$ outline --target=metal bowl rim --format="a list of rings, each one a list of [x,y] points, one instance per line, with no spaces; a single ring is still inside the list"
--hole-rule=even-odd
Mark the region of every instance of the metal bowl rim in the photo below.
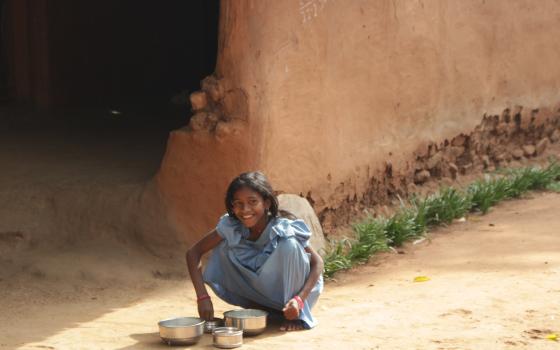
[[[173,329],[174,328],[181,328],[194,327],[202,325],[203,325],[207,322],[205,320],[197,317],[173,317],[171,318],[162,320],[158,322],[158,326],[161,327]],[[190,325],[163,325],[162,323],[167,321],[171,321],[180,319],[184,319],[186,318],[196,320],[200,320],[200,322]]]
[[[229,337],[232,336],[238,336],[243,334],[243,330],[236,327],[215,327],[212,333],[213,335]]]
[[[231,310],[224,312],[224,322],[226,318],[230,317],[228,318],[247,319],[254,319],[264,317],[266,317],[270,314],[266,311],[257,309],[234,309],[236,310]],[[238,312],[243,312],[246,311],[257,311],[263,314],[260,315],[231,315],[231,313]]]

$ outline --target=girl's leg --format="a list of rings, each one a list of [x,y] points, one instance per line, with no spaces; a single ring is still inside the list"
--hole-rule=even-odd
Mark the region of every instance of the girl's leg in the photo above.
[[[265,264],[260,272],[260,276],[265,276],[262,281],[263,283],[260,288],[264,291],[264,294],[269,296],[277,302],[278,310],[282,310],[288,301],[300,292],[308,277],[310,270],[309,256],[295,238],[280,239],[278,245]],[[315,303],[322,289],[322,278],[317,284],[305,302],[304,309],[300,310],[299,320],[286,321],[280,329],[287,330],[297,330],[305,328],[311,328],[315,326],[316,322],[311,313],[311,309]],[[297,308],[297,305],[291,306]]]
[[[253,272],[238,264],[235,259],[227,255],[228,250],[221,245],[216,247],[209,260],[204,275],[204,280],[220,298],[231,304],[247,308],[257,304],[281,312],[288,301],[301,290],[309,274],[310,268],[308,255],[294,237],[286,239],[280,239],[276,248],[268,258],[259,271]],[[305,328],[311,328],[315,326],[316,322],[311,314],[311,309],[318,297],[322,289],[322,278],[314,288],[305,302],[305,307],[300,312],[300,318]]]
[[[255,303],[245,296],[240,284],[243,284],[241,275],[237,268],[231,261],[227,254],[228,251],[223,242],[222,244],[215,248],[208,261],[205,269],[203,275],[204,282],[213,290],[216,295],[227,303],[245,308],[251,308]]]

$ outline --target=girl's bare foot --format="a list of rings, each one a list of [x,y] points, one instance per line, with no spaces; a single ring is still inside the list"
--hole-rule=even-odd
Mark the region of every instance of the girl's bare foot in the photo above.
[[[299,320],[285,320],[281,327],[280,328],[281,331],[296,331],[303,330],[304,326],[303,321]]]

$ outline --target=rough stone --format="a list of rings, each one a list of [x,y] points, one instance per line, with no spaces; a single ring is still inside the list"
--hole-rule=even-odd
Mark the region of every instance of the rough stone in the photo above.
[[[431,176],[429,171],[427,170],[423,170],[418,172],[414,175],[414,182],[417,184],[421,184],[427,181],[430,177]]]
[[[503,122],[499,124],[498,125],[496,128],[497,132],[501,134],[507,134],[509,129],[509,124],[504,122]]]
[[[202,130],[207,128],[207,122],[206,117],[207,119],[207,113],[205,112],[199,112],[197,113],[191,117],[189,124],[192,130],[197,131]]]
[[[207,105],[208,104],[207,97],[206,93],[203,91],[196,91],[190,94],[190,98],[191,106],[193,110],[198,111],[203,110]]]
[[[523,151],[525,156],[530,157],[534,155],[536,150],[534,145],[526,145],[522,146]]]
[[[511,123],[509,124],[508,125],[507,132],[507,136],[510,137],[516,132],[517,128],[515,124]]]
[[[407,191],[410,195],[411,194],[418,192],[418,187],[413,183],[411,182],[407,184]]]
[[[466,140],[466,136],[463,134],[461,134],[457,136],[452,140],[452,146],[456,146],[457,147],[462,146],[464,145]]]
[[[324,233],[318,218],[315,212],[309,203],[307,199],[294,194],[278,194],[279,209],[284,210],[289,212],[298,218],[303,220],[312,232],[310,243],[315,250],[319,252],[324,249],[325,245]]]
[[[432,142],[429,146],[429,157],[431,157],[438,153],[439,152],[439,148],[437,144]]]
[[[450,148],[450,153],[456,158],[460,156],[464,153],[465,149],[463,146],[454,146]]]
[[[209,96],[211,100],[215,102],[219,102],[223,99],[224,95],[224,89],[223,82],[212,75],[210,75],[204,79],[201,83],[202,90],[204,90]]]
[[[483,165],[484,164],[478,164],[474,165],[473,163],[473,167],[470,169],[474,169],[475,173],[476,172],[482,173],[485,169]]]
[[[490,164],[490,160],[488,155],[484,155],[481,157],[482,163],[485,166],[483,167],[488,167]]]
[[[557,129],[551,134],[550,139],[550,141],[554,143],[560,140],[560,130],[558,129]]]
[[[504,152],[505,153],[500,153],[494,156],[494,159],[499,162],[504,161],[506,158],[506,153]]]
[[[439,152],[435,154],[427,161],[427,168],[429,169],[433,169],[441,162],[443,155],[441,152]]]
[[[462,166],[461,167],[460,172],[461,170],[461,174],[465,174],[469,172],[470,172],[473,167],[473,164],[471,163],[467,163],[469,164],[466,164]]]
[[[544,129],[543,131],[546,135],[550,135],[556,130],[556,126],[552,123],[548,122],[544,125]]]
[[[521,166],[522,164],[518,161],[513,161],[509,163],[509,167],[516,168],[522,167]]]
[[[216,138],[221,139],[222,139],[229,135],[236,135],[240,133],[243,127],[242,122],[234,120],[235,121],[221,121],[217,123],[215,130],[215,134]]]
[[[521,159],[523,157],[524,153],[524,151],[522,149],[518,148],[516,149],[514,149],[511,153],[514,159]]]
[[[414,170],[417,170],[415,171],[423,170],[425,167],[425,165],[423,161],[417,161],[416,163],[415,161]]]
[[[452,163],[449,163],[449,170],[453,179],[455,179],[459,171],[459,169],[456,164]]]
[[[546,137],[545,137],[539,141],[536,145],[535,147],[535,151],[537,156],[542,154],[545,151],[549,144],[549,139]]]

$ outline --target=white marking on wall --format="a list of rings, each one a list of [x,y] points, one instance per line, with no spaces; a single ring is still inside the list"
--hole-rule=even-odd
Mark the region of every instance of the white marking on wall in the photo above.
[[[307,23],[311,21],[320,14],[328,0],[300,0],[300,13],[302,17],[302,22],[303,24]]]

